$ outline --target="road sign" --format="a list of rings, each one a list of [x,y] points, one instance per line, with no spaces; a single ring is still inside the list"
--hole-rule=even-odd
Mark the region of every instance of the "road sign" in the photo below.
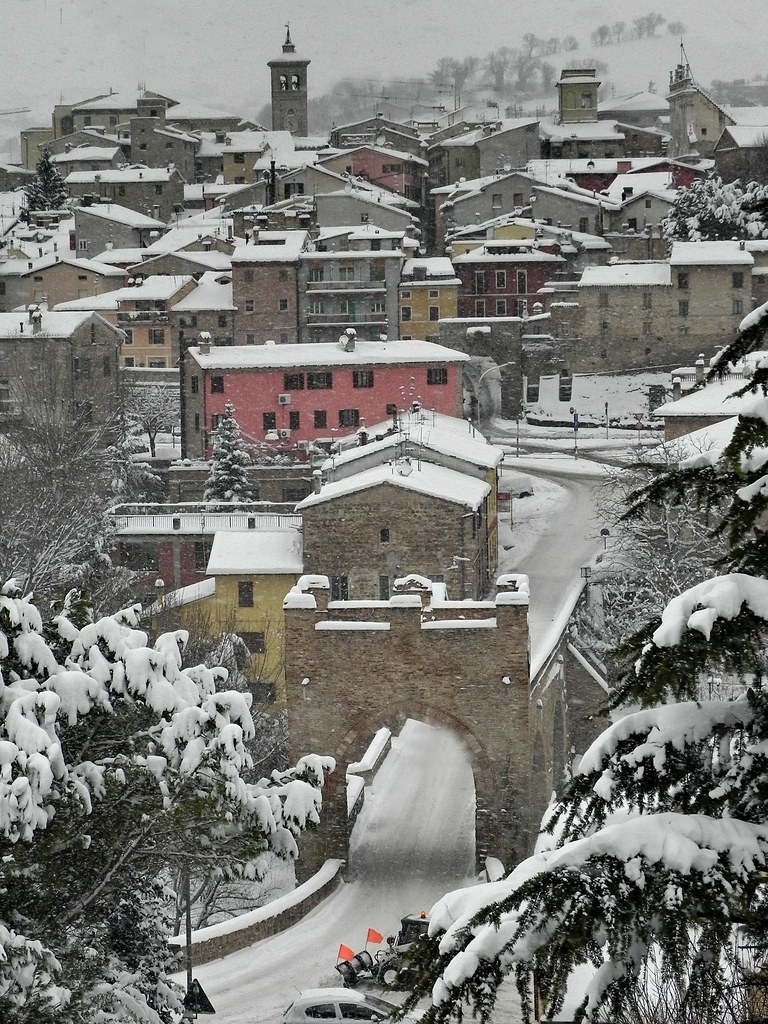
[[[185,1009],[197,1014],[215,1014],[215,1010],[199,982],[195,979],[191,983],[183,1001]]]

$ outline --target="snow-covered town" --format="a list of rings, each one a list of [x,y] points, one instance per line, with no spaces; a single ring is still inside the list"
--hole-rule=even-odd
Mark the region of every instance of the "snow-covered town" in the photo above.
[[[229,1024],[480,1020],[481,1024],[755,1024],[768,1020],[768,240],[768,9],[753,0],[677,0],[647,11],[629,0],[552,0],[546,5],[349,0],[258,11],[244,0],[136,0],[119,10],[98,0],[6,0],[0,175],[0,1024],[177,1024],[203,1017]]]

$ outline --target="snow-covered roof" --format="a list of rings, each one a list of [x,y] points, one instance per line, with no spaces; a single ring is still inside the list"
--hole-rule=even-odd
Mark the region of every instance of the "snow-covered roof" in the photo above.
[[[208,575],[261,575],[300,574],[303,570],[303,538],[300,530],[290,529],[279,531],[233,531],[217,532],[214,537],[206,571]]]
[[[161,221],[129,208],[115,203],[106,203],[89,206],[84,206],[76,208],[76,216],[85,215],[137,228],[164,230],[166,226],[165,222]]]
[[[118,309],[121,302],[168,300],[187,284],[193,280],[192,276],[153,275],[148,277],[139,285],[126,287],[102,294],[57,304],[56,310],[109,310]]]
[[[740,397],[733,397],[746,383],[745,379],[733,380],[713,381],[676,401],[667,402],[655,411],[655,415],[666,419],[671,418],[710,416],[720,416],[724,418],[737,415],[755,402],[755,395],[748,393]]]
[[[391,420],[366,428],[369,437],[374,438],[381,434],[388,435],[379,440],[371,440],[365,445],[345,448],[325,461],[322,468],[325,473],[339,466],[345,466],[370,456],[372,452],[385,452],[407,441],[412,452],[423,447],[474,465],[490,469],[501,464],[504,454],[502,449],[487,442],[484,436],[477,432],[468,421],[435,412],[422,410],[419,414],[400,414],[398,429],[388,433],[392,428]]]
[[[398,487],[474,509],[479,508],[490,491],[489,484],[476,478],[425,462],[418,464],[412,461],[408,464],[411,471],[407,474],[398,472],[398,464],[391,464],[375,467],[323,486],[320,493],[313,493],[297,504],[296,509],[301,510],[348,495],[383,485]]]
[[[669,260],[670,266],[695,265],[722,265],[738,264],[748,266],[754,265],[754,259],[742,241],[709,241],[693,242],[673,241]]]
[[[409,287],[420,284],[431,285],[438,283],[444,284],[459,283],[455,275],[452,262],[448,257],[425,257],[423,258],[409,258],[404,261],[401,271],[401,283],[407,283]],[[423,281],[414,280],[413,276],[417,270],[423,270],[427,280]]]
[[[106,249],[96,257],[96,262],[112,265],[126,265],[137,264],[141,262],[147,249],[137,247],[117,249],[119,248]]]
[[[40,330],[33,335],[33,325],[29,322],[29,317],[22,312],[8,312],[0,313],[0,339],[43,337],[69,337],[84,323],[90,321],[91,312],[72,312],[50,311],[41,309]]]
[[[531,243],[527,248],[521,248],[514,246],[515,252],[504,251],[508,248],[504,240],[499,240],[483,244],[467,252],[453,258],[454,265],[481,263],[495,263],[511,262],[517,264],[528,262],[537,263],[564,263],[565,259],[561,256],[546,252],[538,248],[533,248]]]
[[[65,184],[70,185],[75,184],[112,183],[116,184],[134,182],[141,180],[156,183],[167,183],[175,172],[175,168],[164,168],[149,167],[141,165],[124,168],[107,168],[99,170],[83,170],[70,172],[65,179]]]
[[[199,266],[200,270],[211,271],[218,273],[231,273],[231,257],[227,254],[214,249],[207,251],[183,249],[170,252],[153,255],[147,258],[137,260],[135,265],[130,268],[133,273],[151,273],[153,264],[169,257],[174,257]]]
[[[229,346],[212,346],[209,353],[204,354],[196,347],[188,348],[188,353],[203,369],[240,370],[278,369],[285,367],[325,367],[436,363],[457,363],[470,360],[467,354],[440,345],[419,340],[363,341],[358,338],[353,352],[344,350],[336,343]]]
[[[175,304],[174,309],[179,312],[190,310],[233,310],[237,308],[233,302],[232,277],[215,271],[207,271],[200,277],[194,290]]]
[[[542,137],[557,142],[570,141],[574,139],[578,141],[619,141],[625,138],[624,133],[619,129],[616,120],[557,123],[546,121],[540,121],[539,131]]]
[[[0,276],[23,276],[27,274],[39,272],[57,264],[64,264],[77,267],[107,277],[124,277],[124,270],[107,264],[97,260],[79,259],[73,255],[56,253],[49,253],[35,260],[16,259],[12,258],[0,263]]]
[[[764,126],[768,125],[768,107],[764,106],[755,106],[753,107],[728,107],[728,112],[735,120],[737,126]]]
[[[738,147],[751,148],[764,146],[768,137],[768,123],[757,125],[734,125],[724,129]]]
[[[601,107],[612,112],[633,111],[653,111],[661,109],[669,110],[669,101],[662,95],[650,92],[638,92],[628,96],[614,99],[601,103]]]
[[[101,147],[93,145],[81,145],[64,152],[51,156],[51,162],[57,164],[63,164],[86,160],[99,160],[112,161],[121,155],[122,151],[119,146]]]
[[[232,262],[268,262],[277,261],[282,262],[297,261],[301,252],[306,248],[309,237],[307,231],[296,230],[292,231],[260,231],[257,242],[237,246],[232,254]]]
[[[605,266],[591,266],[585,267],[581,278],[578,284],[578,288],[591,287],[629,286],[669,286],[671,282],[671,271],[668,262],[645,262],[641,263],[616,263]]]
[[[645,172],[618,175],[607,188],[602,190],[601,194],[606,195],[611,201],[619,203],[625,199],[624,193],[627,189],[631,190],[627,198],[636,198],[643,193],[651,191],[657,194],[668,193],[670,204],[674,201],[677,194],[677,189],[671,171],[649,171]]]

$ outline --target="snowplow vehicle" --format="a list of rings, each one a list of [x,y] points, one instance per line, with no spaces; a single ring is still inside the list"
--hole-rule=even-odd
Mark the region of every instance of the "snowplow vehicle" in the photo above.
[[[420,913],[403,916],[397,935],[387,937],[387,950],[379,950],[373,955],[366,949],[357,953],[349,960],[343,960],[335,966],[341,976],[345,987],[355,987],[360,981],[371,981],[375,984],[390,988],[408,987],[413,979],[413,970],[410,965],[408,953],[417,942],[427,934],[429,922],[425,910]]]

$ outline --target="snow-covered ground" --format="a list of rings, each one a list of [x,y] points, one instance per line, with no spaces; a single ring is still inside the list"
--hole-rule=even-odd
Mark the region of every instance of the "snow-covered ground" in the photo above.
[[[337,985],[341,981],[334,967],[339,944],[363,949],[369,926],[385,936],[395,934],[401,915],[427,909],[448,890],[472,883],[474,866],[474,786],[470,762],[461,742],[451,732],[409,720],[398,738],[393,738],[392,750],[366,794],[366,804],[354,828],[350,852],[350,878],[336,892],[291,929],[199,968],[194,972],[215,1007],[218,1024],[277,1024],[281,1013],[298,991],[311,987]],[[516,996],[510,984],[498,1013],[498,1023],[517,1021]]]

